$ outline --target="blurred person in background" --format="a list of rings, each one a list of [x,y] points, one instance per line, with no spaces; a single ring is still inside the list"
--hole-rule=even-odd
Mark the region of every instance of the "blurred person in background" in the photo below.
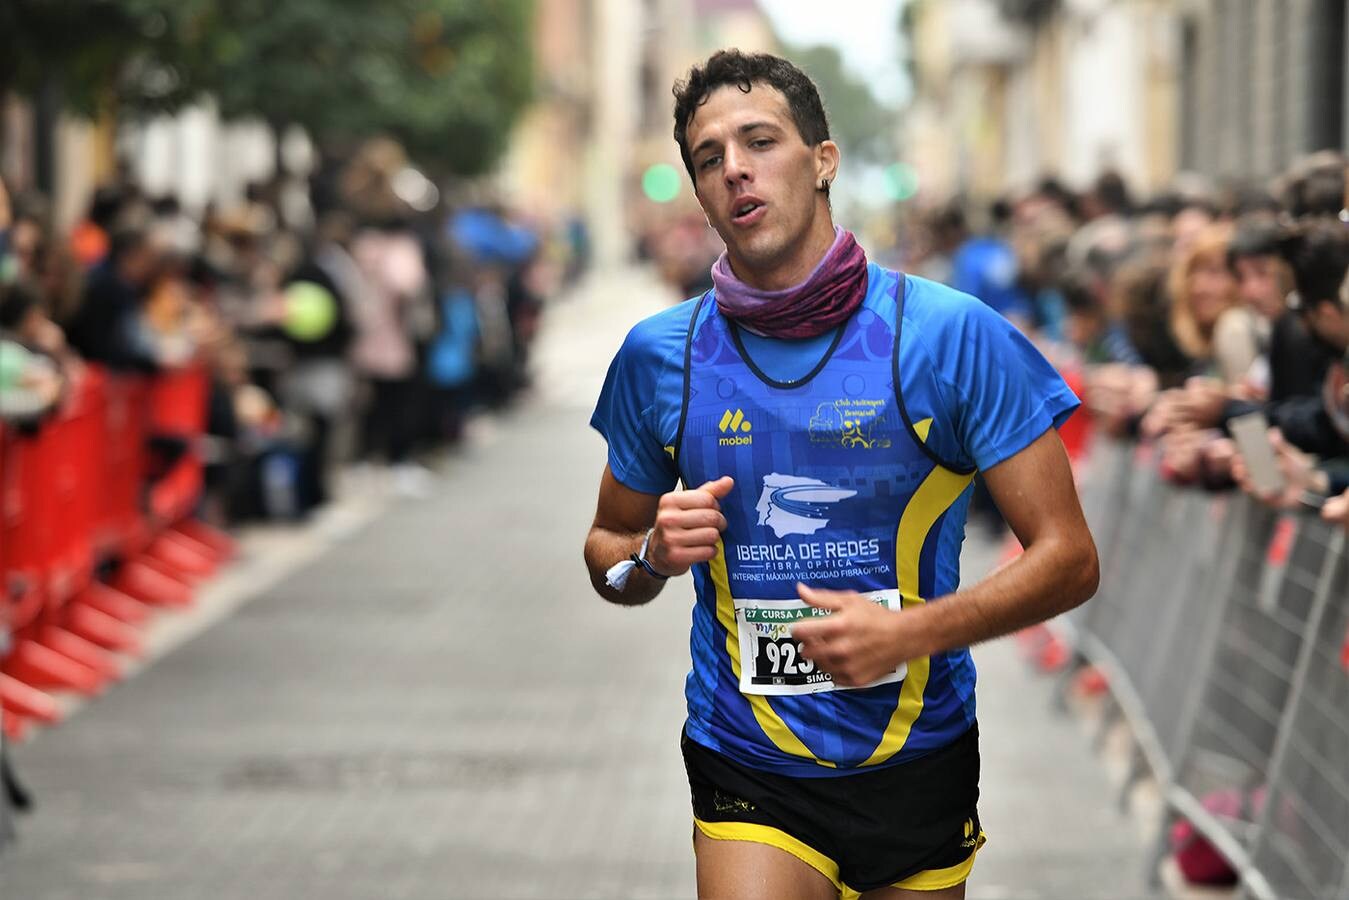
[[[1077,407],[1076,398],[1033,346],[988,305],[940,285],[871,265],[853,235],[833,224],[828,193],[840,162],[815,85],[792,64],[778,57],[721,50],[676,86],[675,136],[699,201],[727,248],[713,270],[715,299],[695,298],[634,326],[611,366],[592,421],[610,445],[585,556],[595,590],[609,601],[629,606],[651,601],[671,577],[695,568],[694,657],[683,746],[692,796],[699,896],[822,899],[853,888],[870,897],[960,898],[982,838],[977,812],[978,752],[969,646],[1079,603],[1093,592],[1097,564],[1056,427]],[[981,469],[1027,550],[979,586],[954,592],[962,521],[973,471]],[[797,547],[819,547],[846,535],[858,546],[834,550],[851,561],[878,560],[870,574],[822,566],[807,584],[766,580],[747,558],[766,559],[789,534]],[[916,481],[945,522],[935,584],[919,588],[917,559],[929,539],[895,522],[913,522]],[[788,630],[751,626],[752,597],[771,597],[797,620]],[[877,476],[840,490],[825,479],[874,457]],[[915,690],[929,698],[895,729],[901,693]],[[812,417],[785,415],[780,392],[792,392],[791,408],[817,411]],[[865,590],[888,598],[882,606],[856,592]],[[737,655],[736,631],[753,654]]]
[[[1191,360],[1193,374],[1210,376],[1226,384],[1237,384],[1245,377],[1259,352],[1254,317],[1239,304],[1235,281],[1228,266],[1226,254],[1231,232],[1225,227],[1214,226],[1199,233],[1175,262],[1168,277],[1171,330],[1177,344]]]
[[[1073,222],[1057,203],[1038,203],[1032,206],[1020,202],[1016,207],[1012,232],[1012,244],[1018,260],[1018,285],[1030,302],[1030,328],[1043,339],[1056,343],[1064,342],[1069,312],[1061,284],[1068,268],[1068,246],[1073,233]]]
[[[447,224],[447,233],[460,258],[468,262],[469,277],[462,280],[471,285],[478,320],[478,353],[475,397],[491,408],[503,408],[528,381],[525,366],[549,279],[538,235],[508,215],[498,204],[489,203],[457,210]]]
[[[1066,254],[1068,262],[1075,267],[1084,266],[1099,258],[1119,259],[1125,253],[1132,238],[1132,224],[1130,219],[1134,205],[1124,179],[1118,172],[1108,170],[1097,177],[1090,190],[1083,194],[1076,207],[1085,222],[1069,239]]]
[[[1155,401],[1160,388],[1173,387],[1183,382],[1190,369],[1190,360],[1177,345],[1169,324],[1166,284],[1169,268],[1165,255],[1154,250],[1143,252],[1123,263],[1111,278],[1107,288],[1106,307],[1109,317],[1117,321],[1128,343],[1138,354],[1142,364],[1102,364],[1088,373],[1087,401],[1101,426],[1110,434],[1120,435],[1137,433],[1143,417]]]
[[[1256,317],[1263,347],[1262,362],[1249,378],[1273,404],[1292,397],[1315,395],[1320,388],[1326,367],[1333,357],[1327,347],[1310,334],[1299,316],[1287,307],[1286,299],[1293,286],[1292,272],[1281,254],[1282,227],[1273,217],[1257,214],[1240,220],[1228,249],[1228,263],[1237,281],[1238,295]]]
[[[1323,498],[1349,491],[1349,365],[1345,362],[1349,349],[1349,236],[1339,221],[1315,218],[1292,229],[1279,243],[1292,272],[1296,290],[1292,297],[1296,310],[1310,332],[1335,356],[1326,371],[1319,396],[1295,399],[1272,408],[1270,437],[1283,474],[1285,489],[1280,495],[1256,495],[1266,502],[1288,508],[1298,505],[1306,495]],[[1234,461],[1234,475],[1248,492],[1254,493],[1243,464]],[[1333,504],[1329,515],[1335,516],[1340,504]]]
[[[124,202],[123,191],[116,186],[106,185],[96,188],[85,216],[73,227],[70,238],[70,246],[76,260],[83,269],[90,269],[102,262],[110,249],[110,236]]]
[[[31,427],[56,408],[63,396],[68,379],[60,361],[67,353],[61,330],[42,313],[36,296],[20,282],[0,283],[0,420]]]
[[[462,440],[467,414],[474,401],[474,384],[477,374],[476,357],[479,340],[477,309],[470,287],[457,283],[448,283],[441,293],[438,308],[438,328],[427,353],[427,376],[434,394],[435,416],[441,440],[452,448]]]
[[[648,232],[645,241],[648,251],[656,262],[663,279],[677,289],[681,297],[693,296],[711,289],[710,267],[720,252],[720,243],[700,213],[688,213],[657,225]]]
[[[969,236],[964,213],[958,201],[953,200],[923,215],[919,229],[921,237],[916,243],[916,251],[908,261],[908,271],[938,283],[951,284],[953,277],[953,256]]]
[[[1282,200],[1289,214],[1298,220],[1322,217],[1336,217],[1346,205],[1346,158],[1338,151],[1326,150],[1311,154],[1296,161],[1282,179]]]
[[[352,304],[338,283],[349,275],[344,269],[337,269],[338,279],[330,272],[342,252],[340,225],[329,222],[285,279],[279,301],[277,330],[286,343],[290,358],[278,381],[278,393],[287,409],[304,421],[306,432],[298,486],[301,507],[306,510],[327,503],[331,497],[330,471],[333,460],[332,436],[341,416],[350,408],[355,391],[347,359],[353,333],[348,311]]]
[[[72,345],[87,361],[100,363],[114,369],[151,372],[160,365],[155,348],[145,342],[139,327],[140,305],[160,265],[160,253],[144,230],[128,226],[116,231],[111,238],[107,257],[90,272],[79,308],[71,321],[69,337]]]
[[[1143,358],[1133,346],[1122,326],[1111,317],[1105,295],[1106,287],[1096,275],[1087,269],[1066,273],[1057,283],[1067,311],[1064,332],[1067,340],[1077,351],[1082,361],[1088,365],[1118,364],[1134,367],[1143,365]]]
[[[1235,281],[1225,258],[1230,234],[1226,226],[1214,225],[1199,233],[1173,263],[1166,283],[1170,297],[1169,324],[1176,343],[1189,359],[1191,376],[1183,387],[1162,392],[1146,416],[1142,426],[1148,436],[1167,436],[1164,448],[1170,467],[1186,480],[1193,474],[1197,455],[1211,439],[1221,436],[1195,419],[1194,405],[1220,408],[1229,386],[1240,383],[1258,356],[1258,340],[1252,314],[1238,303]]]
[[[1005,199],[997,199],[988,208],[989,229],[985,233],[968,236],[957,248],[952,259],[950,287],[978,298],[1005,317],[1027,326],[1033,315],[1030,300],[1020,288],[1017,256],[1006,235],[1012,220],[1012,207]]]
[[[1295,290],[1290,299],[1306,328],[1333,358],[1326,370],[1320,394],[1321,408],[1313,414],[1305,402],[1297,415],[1283,412],[1275,423],[1291,443],[1303,450],[1325,457],[1349,455],[1349,390],[1346,386],[1346,358],[1349,352],[1349,237],[1344,225],[1333,219],[1313,219],[1296,228],[1285,237],[1282,247],[1284,257],[1292,270]]]
[[[19,206],[15,212],[8,230],[7,247],[8,262],[6,272],[0,274],[6,280],[24,281],[34,285],[41,279],[48,246],[48,232],[42,213],[29,206]],[[28,204],[34,204],[33,198],[28,198]]]
[[[410,497],[422,494],[429,488],[429,473],[411,458],[417,429],[416,353],[412,328],[413,309],[430,285],[420,242],[406,223],[396,219],[360,229],[352,240],[351,254],[368,289],[352,305],[353,340],[350,358],[370,389],[362,427],[362,455],[365,460],[382,459],[393,471],[397,491]]]

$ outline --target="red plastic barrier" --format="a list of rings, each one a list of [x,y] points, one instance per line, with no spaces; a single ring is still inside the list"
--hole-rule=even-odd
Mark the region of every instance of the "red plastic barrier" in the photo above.
[[[11,631],[17,632],[31,624],[41,611],[46,597],[47,558],[49,545],[50,511],[38,502],[40,487],[39,437],[22,434],[11,428],[6,430],[2,450],[4,458],[0,478],[0,544],[5,548],[4,571],[2,580],[5,618]]]
[[[150,496],[150,512],[156,524],[167,527],[189,516],[199,500],[203,486],[203,464],[197,444],[199,437],[205,432],[209,394],[209,380],[204,369],[198,365],[162,374],[152,382],[150,399],[151,415],[150,429],[154,434],[179,438],[188,441],[188,448],[172,469],[152,488]]]
[[[206,424],[210,379],[200,366],[148,377],[106,373],[91,365],[73,386],[61,410],[29,433],[0,426],[0,624],[13,636],[9,651],[0,657],[0,698],[6,733],[20,736],[31,721],[53,723],[59,719],[58,707],[42,690],[72,690],[92,696],[121,676],[122,667],[112,652],[138,655],[143,647],[137,629],[155,607],[181,607],[192,603],[192,584],[209,576],[234,550],[229,537],[190,518],[203,490],[203,464],[197,448]],[[153,435],[185,440],[187,449],[153,485],[147,485],[149,454],[147,441]],[[96,580],[95,574],[103,561],[116,564],[111,585]]]
[[[102,484],[97,500],[97,523],[95,529],[95,546],[104,557],[123,556],[138,551],[147,539],[147,530],[142,511],[141,496],[146,475],[146,444],[149,423],[148,408],[149,384],[142,376],[108,375],[105,381],[101,463]]]
[[[50,542],[48,579],[49,603],[62,604],[91,583],[94,566],[93,536],[102,473],[97,464],[102,435],[103,397],[102,373],[90,371],[74,386],[69,400],[56,420],[44,429],[39,452],[44,458],[41,469],[47,494],[44,505],[54,508],[48,536]]]
[[[1092,430],[1090,416],[1084,403],[1060,426],[1059,433],[1070,459],[1075,462],[1084,458],[1089,447]],[[1074,368],[1064,370],[1060,373],[1071,390],[1080,398],[1085,400],[1086,384],[1082,372]]]

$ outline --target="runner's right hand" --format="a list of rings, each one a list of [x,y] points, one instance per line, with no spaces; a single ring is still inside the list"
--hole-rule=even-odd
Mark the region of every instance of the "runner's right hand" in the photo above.
[[[647,561],[661,574],[675,576],[686,572],[696,563],[709,561],[715,556],[720,534],[728,525],[720,509],[720,503],[734,487],[734,480],[729,476],[722,476],[695,489],[673,491],[660,496],[654,529],[647,550]]]

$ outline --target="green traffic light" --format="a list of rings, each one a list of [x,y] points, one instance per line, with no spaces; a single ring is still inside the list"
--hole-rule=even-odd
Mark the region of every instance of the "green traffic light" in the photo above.
[[[667,203],[672,201],[679,195],[681,184],[681,177],[679,173],[673,166],[663,163],[658,163],[647,168],[642,178],[642,189],[646,196],[651,200],[657,203]]]
[[[902,202],[911,199],[918,191],[918,174],[913,166],[902,162],[898,162],[887,166],[884,172],[886,193],[893,200]]]

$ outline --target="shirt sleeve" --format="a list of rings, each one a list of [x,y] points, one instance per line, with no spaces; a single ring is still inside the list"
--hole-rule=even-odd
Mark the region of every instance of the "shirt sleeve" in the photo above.
[[[645,321],[633,329],[611,363],[590,423],[608,442],[608,466],[618,481],[631,489],[647,494],[661,494],[672,490],[677,483],[678,475],[673,459],[661,438],[657,402],[662,370],[666,367],[671,341]]]
[[[928,347],[937,363],[939,377],[949,385],[948,393],[956,407],[952,418],[958,440],[969,460],[980,470],[986,470],[1019,453],[1048,430],[1061,425],[1081,404],[1056,370],[1018,329],[991,309],[970,296],[948,292],[950,315],[942,317],[948,325],[940,330],[940,344]]]

